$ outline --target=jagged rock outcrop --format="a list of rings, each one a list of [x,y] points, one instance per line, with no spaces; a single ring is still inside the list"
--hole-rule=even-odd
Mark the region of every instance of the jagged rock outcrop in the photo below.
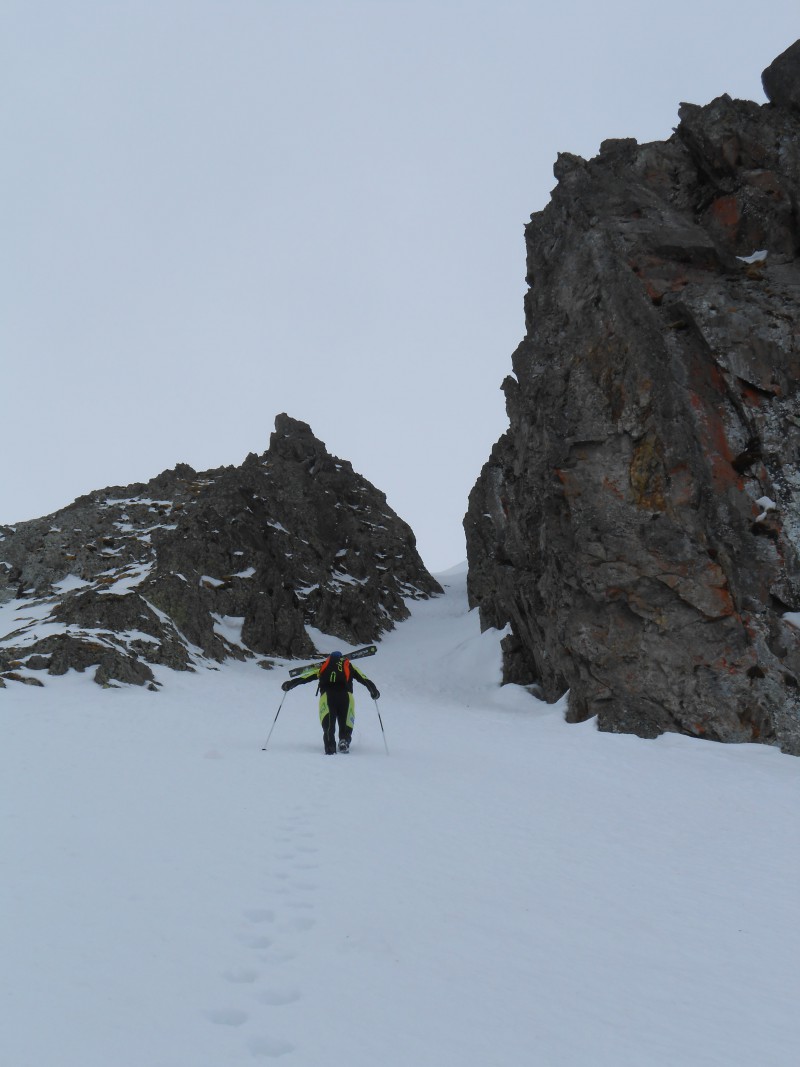
[[[506,680],[535,684],[549,701],[569,690],[569,718],[576,722],[596,715],[601,729],[653,736],[668,730],[725,741],[763,741],[800,754],[800,615],[800,498],[800,216],[800,42],[765,71],[764,82],[773,102],[764,106],[723,96],[704,107],[682,104],[676,133],[666,143],[606,142],[592,161],[561,154],[551,203],[527,225],[526,337],[513,355],[513,375],[504,382],[510,428],[496,445],[471,496],[466,517],[470,596],[485,626],[511,627],[504,640]]]
[[[772,104],[782,107],[793,108],[800,111],[800,41],[797,41],[771,63],[762,74],[762,85],[766,95]]]
[[[316,652],[307,625],[339,638],[343,644],[370,642],[409,614],[404,598],[422,598],[442,591],[421,562],[411,529],[390,509],[383,494],[354,471],[350,463],[331,456],[307,425],[283,415],[278,416],[267,453],[248,456],[242,465],[199,473],[182,464],[148,482],[94,492],[49,517],[0,528],[0,678],[36,683],[40,670],[55,674],[95,667],[96,682],[154,683],[153,664],[189,671],[202,662],[258,657],[266,667],[269,657],[308,656]]]

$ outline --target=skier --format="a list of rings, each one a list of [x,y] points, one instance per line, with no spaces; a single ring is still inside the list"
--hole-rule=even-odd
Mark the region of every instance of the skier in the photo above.
[[[376,700],[381,695],[376,685],[346,657],[339,651],[334,651],[319,666],[310,666],[298,677],[284,682],[282,688],[285,693],[299,685],[318,680],[319,711],[323,732],[325,754],[333,754],[337,751],[335,732],[338,722],[339,744],[337,749],[341,752],[348,752],[353,732],[355,701],[353,690],[353,679],[357,680],[367,688],[372,698]]]

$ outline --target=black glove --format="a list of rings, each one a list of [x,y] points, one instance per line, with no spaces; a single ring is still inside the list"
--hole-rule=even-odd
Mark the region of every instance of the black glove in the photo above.
[[[296,679],[292,679],[284,682],[281,687],[284,692],[288,692],[292,689],[298,684]]]
[[[380,693],[377,687],[374,683],[370,681],[369,686],[369,691],[372,698],[376,700],[380,697]]]

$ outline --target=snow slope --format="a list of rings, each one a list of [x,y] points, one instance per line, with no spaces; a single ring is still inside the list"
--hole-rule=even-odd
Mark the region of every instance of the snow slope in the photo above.
[[[362,665],[383,690],[380,707],[390,752],[386,756],[374,706],[361,689],[352,754],[324,757],[312,686],[287,694],[267,752],[261,750],[279,704],[284,673],[239,663],[196,675],[165,674],[160,694],[129,688],[106,692],[76,673],[37,689],[14,685],[0,692],[1,879],[0,884],[0,1063],[9,1067],[231,1067],[279,1059],[289,1067],[477,1067],[536,1064],[542,1067],[786,1067],[800,1060],[798,1010],[799,760],[760,746],[724,747],[671,735],[652,742],[562,723],[562,709],[541,704],[516,687],[500,687],[499,634],[480,634],[476,613],[467,612],[463,569],[441,577],[448,595],[423,604]]]

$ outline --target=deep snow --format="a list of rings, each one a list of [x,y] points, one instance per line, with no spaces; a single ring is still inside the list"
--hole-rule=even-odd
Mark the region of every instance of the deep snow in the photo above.
[[[0,1063],[9,1067],[231,1067],[279,1058],[291,1067],[512,1067],[787,1067],[800,1061],[797,898],[800,883],[799,760],[762,746],[722,746],[671,735],[650,742],[563,723],[563,708],[539,703],[515,686],[500,687],[499,634],[479,634],[477,615],[467,611],[463,568],[442,576],[447,596],[412,606],[413,617],[381,642],[378,655],[359,664],[380,685],[388,758],[373,705],[360,687],[352,753],[324,757],[312,686],[288,693],[266,752],[261,750],[279,705],[285,671],[233,663],[193,675],[162,672],[163,691],[103,690],[75,672],[39,690],[13,683],[0,693],[2,821]]]

